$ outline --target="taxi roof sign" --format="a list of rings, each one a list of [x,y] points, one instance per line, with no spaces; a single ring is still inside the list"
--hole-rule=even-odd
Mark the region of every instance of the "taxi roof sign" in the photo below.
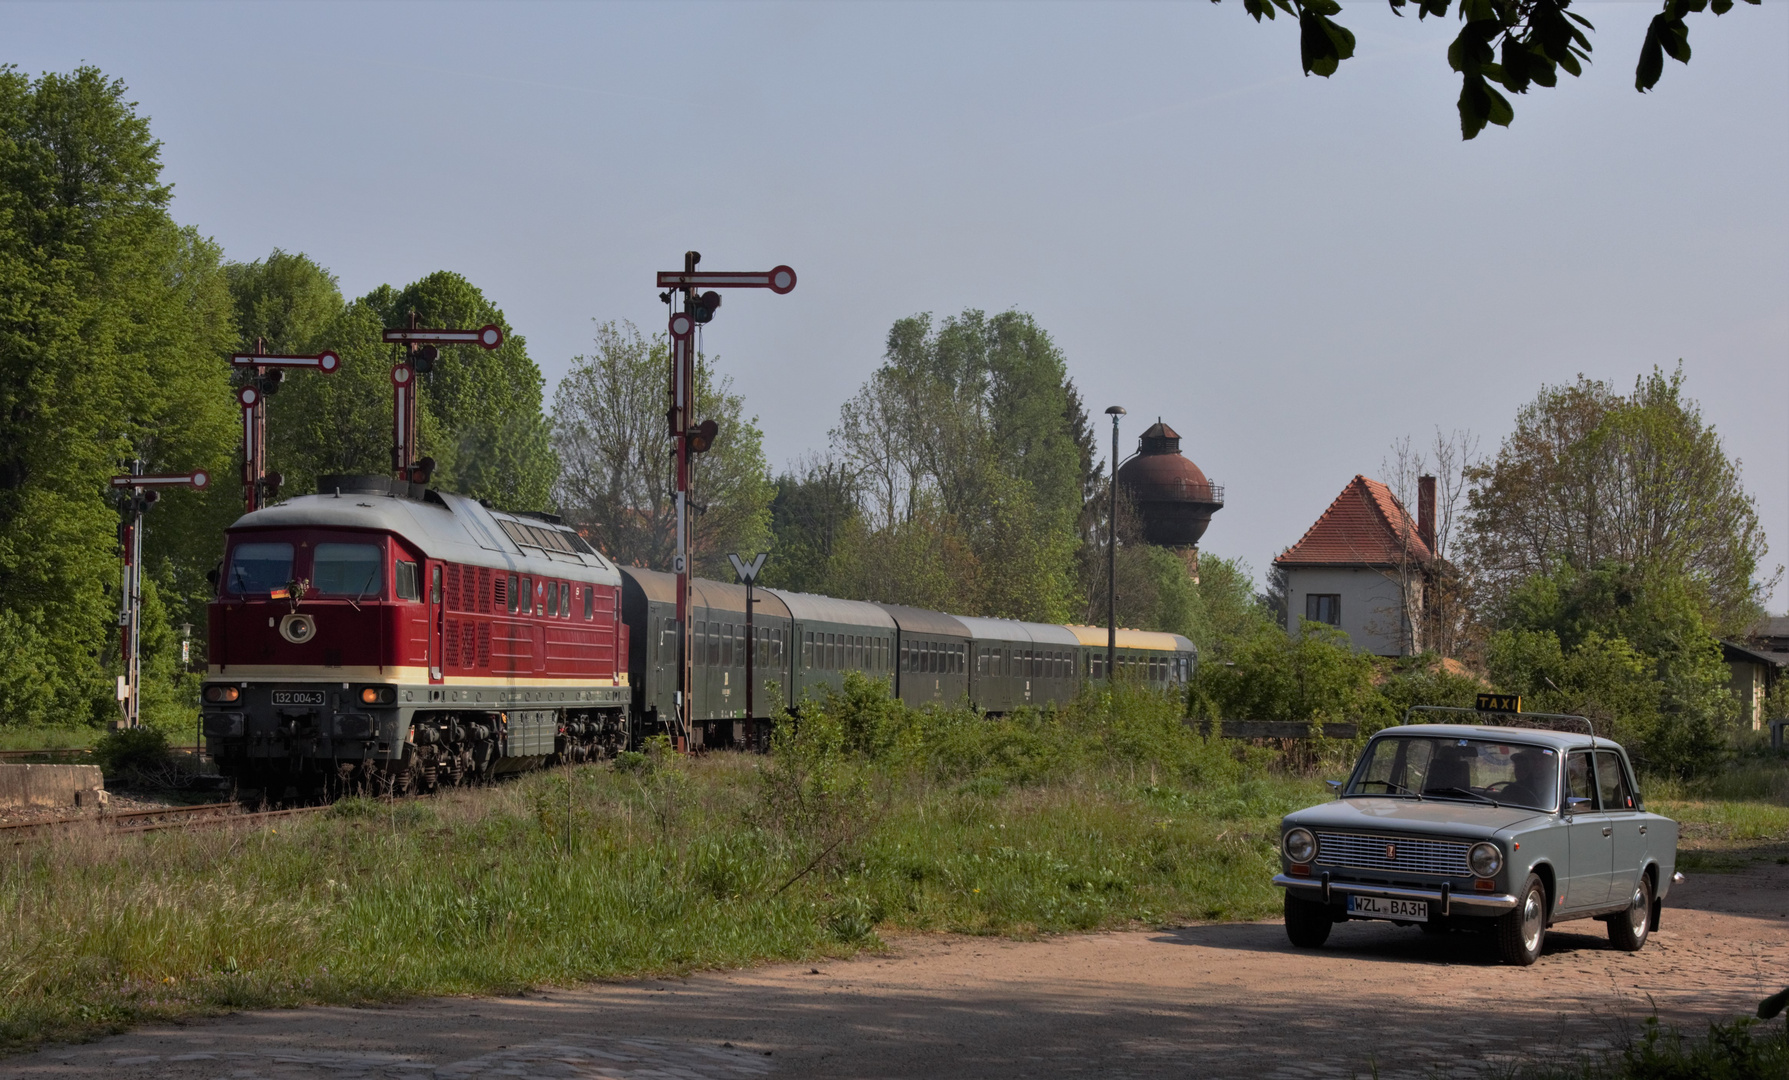
[[[1515,695],[1488,693],[1480,693],[1476,695],[1475,710],[1484,712],[1521,713],[1521,696]]]

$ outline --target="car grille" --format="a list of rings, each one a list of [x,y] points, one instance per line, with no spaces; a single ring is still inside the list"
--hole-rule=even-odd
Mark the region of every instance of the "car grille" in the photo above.
[[[1350,868],[1462,877],[1470,875],[1467,859],[1469,844],[1465,842],[1391,836],[1378,836],[1348,833],[1318,833],[1319,850],[1316,862]]]

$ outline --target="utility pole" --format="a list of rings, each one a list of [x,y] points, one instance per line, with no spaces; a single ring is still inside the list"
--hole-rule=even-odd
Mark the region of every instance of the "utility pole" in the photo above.
[[[729,554],[729,559],[739,579],[745,586],[747,595],[745,620],[747,645],[746,663],[745,740],[748,747],[756,744],[755,698],[755,655],[758,649],[758,642],[754,631],[755,591],[755,581],[767,558],[767,553],[759,553],[749,564],[736,554]]]
[[[789,266],[778,266],[767,272],[697,272],[701,253],[687,250],[682,271],[659,271],[655,277],[661,301],[672,307],[667,327],[671,338],[670,407],[666,415],[675,455],[675,507],[676,529],[673,570],[677,578],[676,615],[679,628],[679,671],[673,741],[680,753],[694,750],[693,653],[690,573],[694,547],[688,517],[691,455],[709,450],[719,431],[714,419],[694,423],[695,341],[696,327],[711,320],[722,299],[713,291],[697,294],[700,288],[767,288],[780,296],[794,290],[797,275]],[[682,311],[675,308],[676,293],[682,292]]]
[[[254,352],[232,355],[232,367],[252,372],[251,381],[238,390],[238,400],[243,412],[244,449],[243,474],[245,512],[253,512],[270,502],[283,481],[281,474],[266,472],[266,397],[277,391],[283,382],[286,369],[313,370],[330,375],[340,368],[339,355],[329,351],[311,355],[272,355],[266,353],[264,339],[257,338]]]
[[[1115,589],[1116,541],[1116,518],[1118,501],[1119,426],[1120,418],[1127,413],[1123,407],[1114,405],[1105,411],[1112,419],[1112,442],[1108,536],[1108,643],[1106,663],[1106,678],[1109,685],[1115,681],[1116,638]]]
[[[201,469],[188,474],[143,475],[141,459],[133,459],[127,463],[128,473],[111,477],[110,486],[122,493],[120,537],[124,560],[119,615],[121,658],[125,672],[118,678],[117,695],[122,711],[121,727],[135,727],[140,725],[142,598],[142,548],[143,516],[159,499],[162,488],[185,487],[202,490],[211,482],[208,472]]]

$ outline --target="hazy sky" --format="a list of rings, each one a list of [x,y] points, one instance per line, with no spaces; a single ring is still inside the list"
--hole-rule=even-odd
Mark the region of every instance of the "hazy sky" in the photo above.
[[[0,57],[31,74],[89,63],[125,80],[162,141],[178,219],[218,239],[232,259],[301,250],[335,272],[348,296],[445,268],[465,274],[504,310],[553,385],[589,341],[593,318],[663,328],[652,275],[697,248],[707,269],[797,268],[794,294],[732,294],[705,339],[763,424],[773,466],[823,446],[839,406],[877,366],[891,321],[918,312],[1025,309],[1057,339],[1092,411],[1125,405],[1124,451],[1158,414],[1184,434],[1184,450],[1228,491],[1204,546],[1264,570],[1357,472],[1377,476],[1394,438],[1469,427],[1492,450],[1539,387],[1584,373],[1630,387],[1637,373],[1678,364],[1756,494],[1777,564],[1789,541],[1789,5],[1690,16],[1693,64],[1670,63],[1655,94],[1633,91],[1633,62],[1654,3],[1578,3],[1597,28],[1586,76],[1516,99],[1516,124],[1461,142],[1445,49],[1458,21],[1393,17],[1383,2],[1347,5],[1359,52],[1332,80],[1301,76],[1293,23],[1254,24],[1237,1],[1177,3],[1101,4],[0,4]]]

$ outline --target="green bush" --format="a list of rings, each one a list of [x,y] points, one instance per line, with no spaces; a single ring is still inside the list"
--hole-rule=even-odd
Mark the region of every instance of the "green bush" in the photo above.
[[[128,781],[160,778],[172,770],[174,762],[166,735],[152,726],[113,730],[94,745],[93,756],[106,778]]]

